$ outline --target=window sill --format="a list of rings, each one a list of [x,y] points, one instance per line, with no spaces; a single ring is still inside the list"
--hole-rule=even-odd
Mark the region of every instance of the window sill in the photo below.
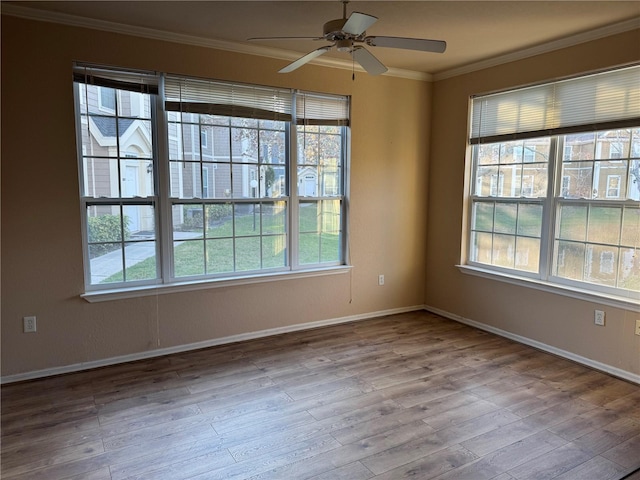
[[[333,267],[319,268],[311,270],[282,272],[260,275],[242,276],[238,277],[190,281],[168,284],[151,285],[129,288],[124,288],[86,292],[79,296],[90,303],[94,303],[107,301],[133,298],[208,289],[226,287],[247,285],[322,276],[335,275],[347,273],[351,270],[351,266],[342,265]]]
[[[556,294],[622,309],[636,312],[640,312],[640,294],[636,294],[635,298],[629,297],[611,295],[604,293],[543,281],[495,271],[475,266],[467,265],[456,265],[459,270],[463,273],[516,285],[522,286]]]

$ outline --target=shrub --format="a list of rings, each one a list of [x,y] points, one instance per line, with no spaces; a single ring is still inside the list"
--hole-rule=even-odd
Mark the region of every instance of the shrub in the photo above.
[[[118,249],[120,245],[112,242],[120,242],[121,238],[120,221],[120,215],[106,215],[92,216],[88,217],[88,241],[91,246],[90,248],[91,258],[97,257]],[[130,220],[127,216],[124,216],[124,240],[128,240],[131,236],[129,228]]]
[[[207,205],[206,210],[209,223],[216,222],[221,220],[231,215],[232,211],[232,208],[230,204],[215,204],[211,205]]]

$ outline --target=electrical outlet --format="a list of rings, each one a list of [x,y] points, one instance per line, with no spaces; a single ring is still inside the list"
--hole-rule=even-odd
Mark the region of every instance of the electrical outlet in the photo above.
[[[640,319],[638,319],[636,320],[635,329],[635,335],[639,335],[640,337]]]
[[[36,317],[34,316],[25,316],[27,317],[23,317],[23,332],[26,333],[35,333],[36,331]]]
[[[600,310],[595,310],[594,315],[594,322],[596,325],[603,326],[605,325],[605,312]]]
[[[385,283],[385,278],[383,274],[380,274],[378,277],[378,284],[379,286],[383,286]]]

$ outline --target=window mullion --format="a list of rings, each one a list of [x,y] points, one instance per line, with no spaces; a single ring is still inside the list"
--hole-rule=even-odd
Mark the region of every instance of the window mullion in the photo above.
[[[350,264],[349,254],[350,255],[348,239],[349,239],[348,223],[348,213],[350,210],[347,202],[350,197],[349,184],[347,180],[350,176],[350,160],[349,156],[350,148],[350,142],[349,129],[345,127],[341,127],[342,147],[342,156],[344,160],[342,167],[342,181],[341,190],[342,194],[341,198],[342,202],[341,206],[342,236],[342,243],[341,247],[343,253],[342,258],[345,264]]]
[[[170,283],[173,277],[173,244],[172,219],[171,215],[172,209],[172,203],[170,197],[170,168],[168,142],[168,129],[167,116],[164,106],[164,77],[160,77],[161,84],[159,93],[156,98],[155,105],[152,105],[152,110],[155,121],[157,140],[155,144],[157,151],[155,158],[156,186],[158,193],[158,200],[156,217],[158,224],[156,230],[159,234],[157,250],[161,251],[159,258],[162,283]]]
[[[299,257],[299,204],[297,170],[298,160],[297,154],[298,150],[297,126],[296,119],[297,114],[296,109],[296,102],[294,99],[293,104],[293,120],[290,124],[288,130],[289,139],[288,140],[289,149],[288,162],[289,190],[288,194],[289,200],[289,227],[288,231],[289,257],[288,259],[291,270],[296,270],[300,266]]]
[[[543,202],[543,212],[541,238],[540,261],[540,278],[544,280],[548,280],[552,273],[554,241],[555,235],[555,220],[557,208],[557,199],[556,194],[561,186],[562,178],[561,171],[562,167],[561,154],[563,150],[561,141],[556,137],[552,137],[550,143],[548,165],[548,172],[547,195]]]

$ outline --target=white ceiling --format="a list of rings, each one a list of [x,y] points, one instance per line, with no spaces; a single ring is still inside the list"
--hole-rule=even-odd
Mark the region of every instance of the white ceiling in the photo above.
[[[375,47],[366,47],[395,73],[418,72],[422,75],[446,76],[483,63],[522,56],[573,44],[606,35],[640,27],[640,1],[449,1],[350,1],[346,12],[358,11],[380,18],[366,34],[436,39],[447,41],[447,52],[439,54]],[[144,35],[261,54],[283,59],[282,65],[325,44],[323,41],[299,40],[247,42],[247,38],[257,36],[321,36],[324,22],[342,17],[342,4],[337,0],[303,1],[34,1],[2,2],[2,12],[12,14]],[[333,62],[336,66],[351,66],[349,55],[333,51],[320,58],[320,62]],[[640,52],[640,45],[628,45]]]

